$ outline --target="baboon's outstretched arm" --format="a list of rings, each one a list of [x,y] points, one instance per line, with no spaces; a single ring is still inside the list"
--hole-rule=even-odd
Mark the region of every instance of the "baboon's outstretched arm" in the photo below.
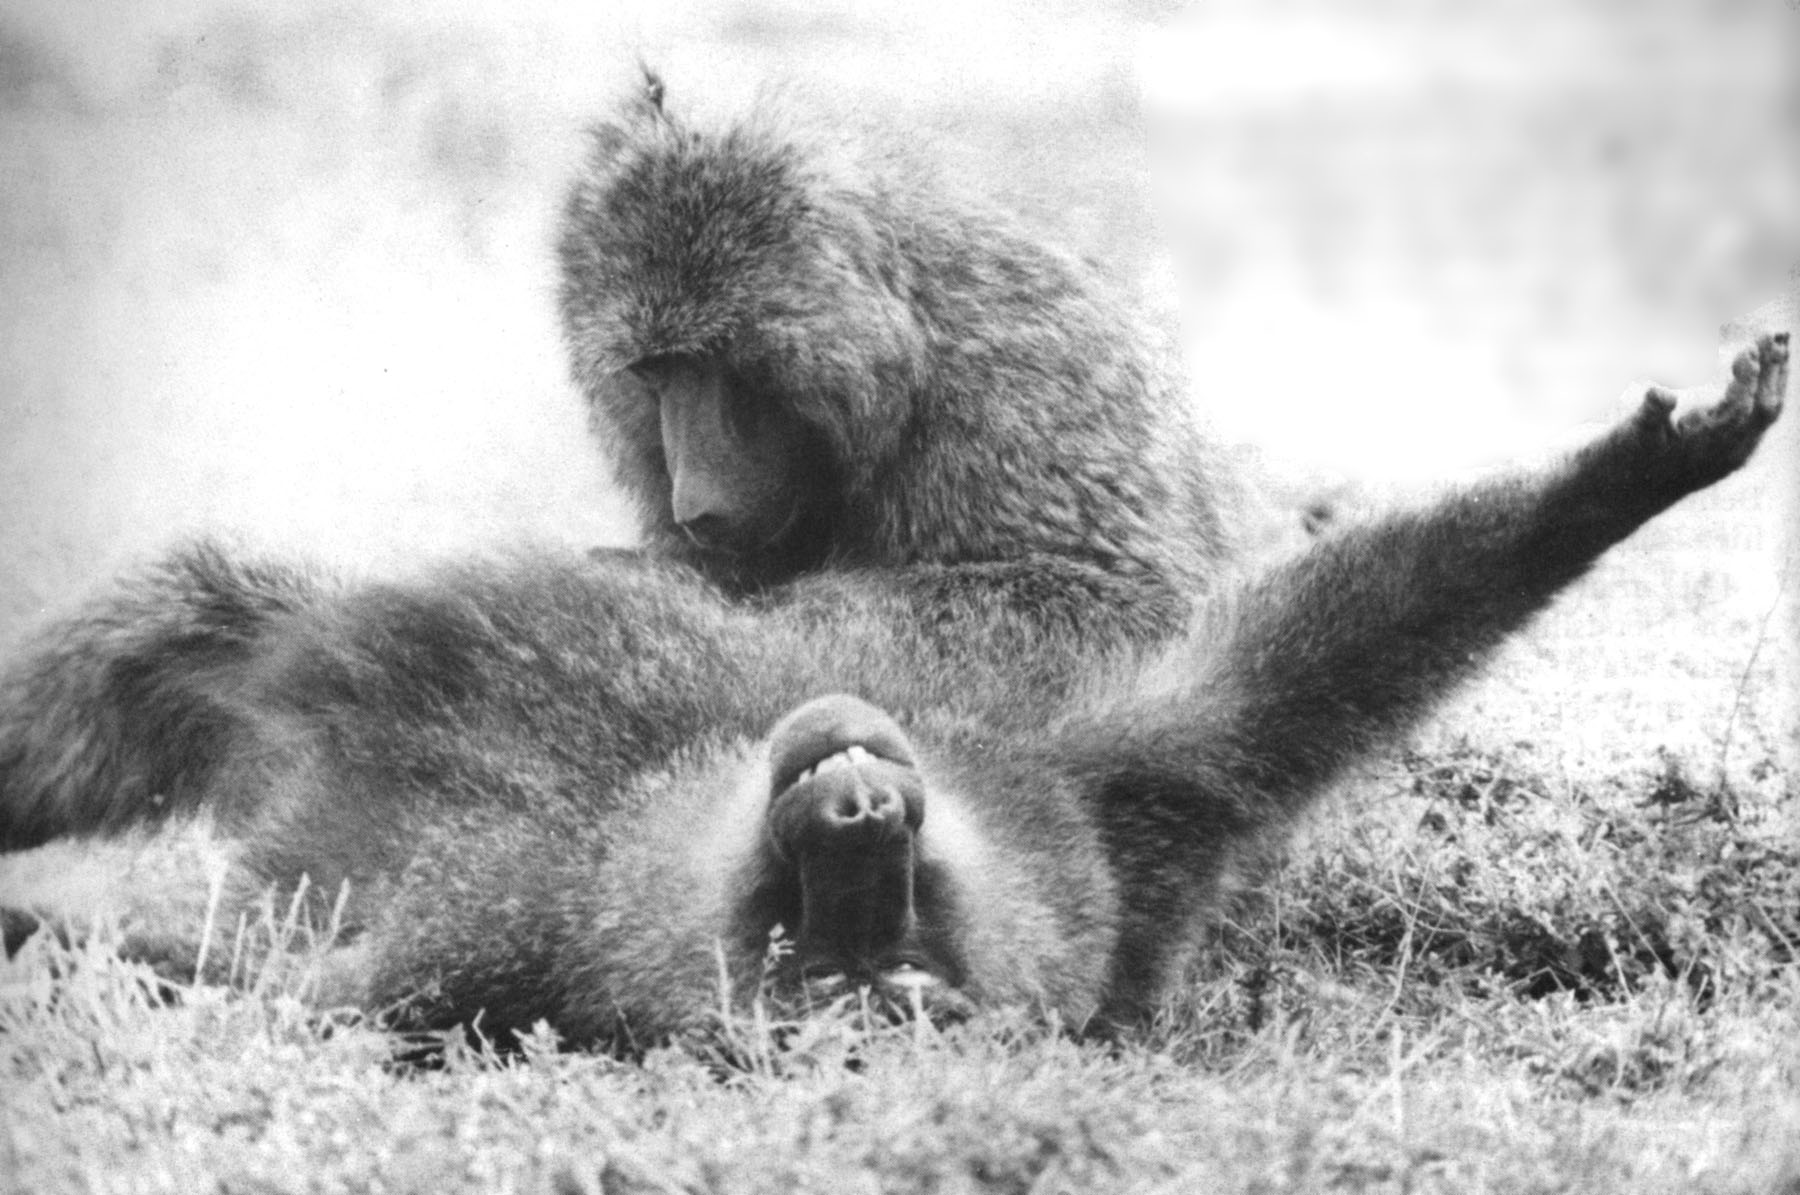
[[[1250,579],[1203,611],[1197,630],[1139,682],[1138,693],[1089,721],[1072,723],[1057,749],[1090,794],[1128,883],[1136,933],[1128,927],[1115,991],[1153,991],[1166,958],[1167,930],[1203,904],[1231,843],[1284,823],[1352,762],[1420,717],[1613,544],[1677,500],[1726,476],[1744,462],[1780,411],[1787,374],[1786,334],[1766,338],[1739,356],[1721,401],[1672,421],[1673,396],[1653,389],[1633,416],[1545,473],[1482,484],[1427,507],[1352,528]]]
[[[1356,527],[1252,581],[1206,632],[1216,645],[1197,690],[1214,743],[1227,747],[1224,757],[1279,811],[1305,798],[1373,743],[1410,724],[1612,546],[1660,511],[1739,468],[1780,410],[1787,373],[1786,334],[1765,339],[1735,361],[1732,380],[1721,402],[1672,421],[1673,396],[1653,389],[1632,416],[1548,472],[1484,483],[1432,506]]]

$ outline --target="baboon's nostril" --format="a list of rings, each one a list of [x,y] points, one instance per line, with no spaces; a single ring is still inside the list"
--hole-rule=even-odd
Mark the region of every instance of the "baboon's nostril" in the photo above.
[[[904,812],[903,805],[889,789],[870,786],[859,777],[851,778],[853,789],[838,794],[830,810],[830,818],[840,825],[848,826],[863,822],[902,821]]]
[[[838,800],[835,815],[839,821],[847,823],[856,822],[871,811],[861,791],[843,794]]]

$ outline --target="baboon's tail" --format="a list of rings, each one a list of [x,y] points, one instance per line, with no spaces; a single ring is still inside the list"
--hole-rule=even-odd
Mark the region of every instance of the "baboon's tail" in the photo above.
[[[23,849],[62,835],[111,833],[196,809],[234,741],[248,731],[248,668],[273,625],[313,601],[318,584],[296,569],[234,561],[215,545],[203,543],[181,551],[76,617],[48,629],[0,674],[0,850]]]

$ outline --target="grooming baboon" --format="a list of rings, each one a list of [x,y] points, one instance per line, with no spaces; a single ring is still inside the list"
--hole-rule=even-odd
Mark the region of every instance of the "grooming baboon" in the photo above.
[[[756,591],[826,568],[1012,564],[1046,591],[1045,558],[1069,570],[1084,613],[1097,587],[1137,599],[1106,603],[1132,636],[1167,634],[1216,572],[1226,544],[1226,471],[1194,428],[1165,350],[1090,265],[1041,244],[1016,219],[936,184],[920,161],[807,131],[791,117],[768,114],[706,130],[667,113],[653,77],[647,92],[594,132],[591,157],[567,204],[560,245],[562,317],[575,375],[618,476],[640,504],[646,542],[735,592]]]
[[[180,656],[183,624],[264,603],[256,634],[205,661],[213,684],[233,691],[257,733],[227,742],[201,803],[237,803],[243,832],[238,891],[308,878],[327,895],[349,882],[338,992],[422,1026],[480,1020],[492,1032],[547,1019],[576,1043],[641,1045],[700,1023],[718,1006],[721,973],[738,999],[766,979],[780,992],[842,981],[919,995],[926,1005],[1029,1004],[1075,1024],[1133,1019],[1155,1004],[1235,853],[1287,823],[1349,763],[1410,724],[1612,544],[1675,501],[1737,469],[1779,412],[1788,367],[1785,335],[1742,353],[1722,401],[1672,422],[1673,398],[1654,390],[1635,414],[1555,468],[1473,487],[1430,506],[1335,532],[1300,555],[1216,587],[1177,643],[1115,661],[1082,692],[945,672],[938,639],[907,625],[909,604],[878,570],[797,582],[795,602],[750,609],[652,556],[603,567],[546,556],[447,570],[410,585],[321,590],[202,554],[65,631],[59,657],[112,658],[136,686],[196,668]],[[624,782],[594,763],[594,746],[631,730],[590,682],[610,670],[624,677],[604,693],[640,686],[641,711],[680,728],[682,749]],[[29,670],[1,713],[45,750],[84,751],[77,727],[15,704],[48,674]],[[1017,612],[1000,603],[970,611],[969,635],[1002,634]],[[778,924],[795,948],[765,973]],[[141,758],[173,756],[180,743],[143,744]],[[8,808],[29,797],[4,773]],[[165,728],[172,736],[209,734],[199,724]]]

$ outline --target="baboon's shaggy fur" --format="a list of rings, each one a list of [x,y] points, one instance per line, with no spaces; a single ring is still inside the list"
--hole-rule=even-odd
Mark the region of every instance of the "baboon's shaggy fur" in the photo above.
[[[348,894],[340,994],[432,1026],[481,1017],[490,1030],[548,1019],[574,1041],[637,1044],[689,1027],[716,1005],[720,959],[735,992],[754,990],[778,924],[798,943],[772,978],[785,991],[828,977],[929,995],[928,1004],[1033,1003],[1075,1024],[1134,1017],[1154,1004],[1237,852],[1290,820],[1348,764],[1416,719],[1611,545],[1671,503],[1737,469],[1780,410],[1787,340],[1768,337],[1738,359],[1724,400],[1672,424],[1666,394],[1561,465],[1331,534],[1297,557],[1237,575],[1219,568],[1223,539],[1214,479],[1125,319],[1078,265],[1030,243],[1008,221],[938,198],[901,175],[815,159],[756,123],[703,137],[665,116],[657,94],[599,133],[595,161],[569,207],[564,308],[576,365],[624,479],[644,500],[651,552],[575,559],[540,554],[446,568],[406,583],[354,586],[193,549],[57,630],[0,683],[0,846],[148,823],[175,810],[212,809],[242,848],[231,901],[273,883]],[[797,474],[795,484],[747,485],[737,449]],[[801,442],[827,454],[811,475],[793,454]]]

